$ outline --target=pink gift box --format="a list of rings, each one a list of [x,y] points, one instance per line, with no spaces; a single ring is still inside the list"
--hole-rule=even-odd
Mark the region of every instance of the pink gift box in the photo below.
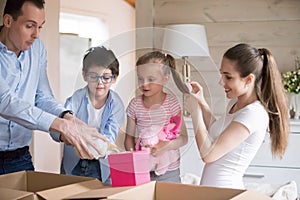
[[[110,172],[112,184],[113,187],[118,186],[132,186],[139,185],[145,183],[150,182],[150,156],[149,151],[145,150],[129,152],[123,152],[121,153],[108,155],[108,160],[110,167]]]

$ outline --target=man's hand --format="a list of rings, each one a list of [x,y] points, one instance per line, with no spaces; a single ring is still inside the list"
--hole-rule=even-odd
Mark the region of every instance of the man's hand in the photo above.
[[[96,150],[99,154],[100,154],[104,153],[97,149],[93,141],[95,138],[99,138],[106,142],[108,141],[106,137],[99,133],[96,128],[88,126],[88,125],[79,119],[72,115],[68,114],[66,114],[64,119],[56,118],[51,126],[51,130],[54,131],[59,132],[61,135],[61,140],[67,144],[69,145],[73,145],[76,149],[80,157],[84,159],[94,159],[94,158],[93,154],[89,151],[89,146],[90,146]]]

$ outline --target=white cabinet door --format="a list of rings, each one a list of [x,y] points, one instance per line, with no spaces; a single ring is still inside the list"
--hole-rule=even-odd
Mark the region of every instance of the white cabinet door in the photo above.
[[[300,168],[300,156],[298,155],[300,151],[300,134],[290,134],[289,139],[289,143],[286,151],[281,161],[279,158],[274,158],[272,157],[271,148],[271,144],[268,134],[266,137],[261,147],[257,153],[255,157],[251,163],[251,166],[260,166],[281,167]]]
[[[272,167],[274,168],[268,167],[251,167],[253,166],[249,167],[244,176],[244,182],[247,183],[253,183],[274,184],[282,184],[282,185],[289,182],[293,180],[296,182],[298,189],[297,187],[298,194],[299,196],[300,190],[300,169],[290,168],[280,168]]]

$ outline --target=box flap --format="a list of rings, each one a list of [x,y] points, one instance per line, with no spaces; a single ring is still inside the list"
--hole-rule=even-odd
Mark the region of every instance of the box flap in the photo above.
[[[26,200],[33,200],[34,198],[34,193],[30,192],[28,192],[16,190],[5,188],[0,188],[1,199],[8,199],[13,200],[11,199]]]
[[[97,179],[93,179],[95,180],[91,180],[78,183],[70,184],[68,185],[55,188],[38,192],[36,194],[44,199],[49,199],[53,200],[58,199],[62,199],[67,197],[71,195],[75,195],[78,194],[95,189],[110,187],[111,186],[107,186],[102,183]]]
[[[27,194],[26,191],[33,195],[34,198],[39,197],[46,199],[53,199],[62,198],[58,196],[69,196],[73,194],[81,193],[93,189],[97,189],[103,187],[105,185],[95,178],[76,176],[65,175],[50,173],[43,172],[25,171],[1,175],[0,178],[0,188],[12,189],[17,191],[21,194]]]
[[[156,187],[156,200],[171,199],[183,199],[181,198],[192,200],[202,200],[200,199],[207,200],[227,200],[245,191],[243,190],[239,190],[220,188],[192,185],[185,184],[171,183],[161,182],[157,182]]]
[[[132,186],[127,186],[125,187],[107,187],[99,189],[92,190],[78,194],[70,196],[65,197],[65,199],[105,199],[117,193],[128,190],[132,188]]]
[[[248,190],[240,194],[235,197],[232,198],[232,200],[251,200],[255,199],[256,200],[272,200],[272,198],[260,193],[254,191]]]
[[[93,190],[80,194],[71,196],[66,199],[111,199],[134,200],[163,200],[167,199],[178,200],[186,199],[193,200],[229,200],[227,199],[236,200],[269,200],[270,198],[262,194],[252,191],[213,187],[192,185],[174,183],[162,182],[157,182],[153,181],[148,183],[137,186],[131,187],[121,187],[111,188],[105,189]]]
[[[75,183],[84,182],[82,181],[94,180],[95,178],[84,177],[80,176],[74,176],[58,174],[42,172],[27,171],[27,191],[33,192],[37,192],[50,189],[67,185]]]
[[[27,191],[26,178],[26,173],[25,171],[22,171],[18,172],[1,175],[0,178],[0,187],[5,188],[13,189],[18,190]]]
[[[132,189],[121,192],[118,193],[110,196],[109,197],[108,199],[112,199],[133,200],[142,200],[140,199],[147,200],[155,200],[155,192],[156,182],[154,181],[150,181],[152,182],[147,183],[137,186],[132,187]],[[187,198],[182,198],[185,196],[181,196],[181,198],[181,200]]]

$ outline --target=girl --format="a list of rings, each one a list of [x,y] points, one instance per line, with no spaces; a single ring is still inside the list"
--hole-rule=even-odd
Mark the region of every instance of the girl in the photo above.
[[[243,175],[251,162],[262,143],[265,137],[266,132],[269,131],[272,143],[272,150],[273,154],[282,157],[287,147],[289,128],[287,102],[282,83],[278,80],[282,79],[274,59],[269,50],[265,49],[257,49],[247,44],[239,44],[227,50],[223,57],[220,70],[221,76],[220,83],[224,88],[227,98],[231,99],[228,104],[226,112],[219,120],[215,120],[210,109],[203,96],[203,89],[198,82],[191,82],[193,89],[192,93],[188,95],[184,104],[186,109],[191,113],[196,140],[201,157],[205,164],[200,184],[205,185],[240,189],[244,189],[243,180]]]
[[[180,164],[180,157],[179,148],[187,143],[187,131],[183,122],[180,128],[179,135],[173,139],[169,140],[158,140],[152,144],[153,138],[157,138],[160,132],[170,124],[171,119],[177,116],[179,116],[182,121],[180,104],[175,97],[163,91],[164,85],[169,81],[171,72],[176,83],[182,87],[182,83],[176,71],[175,61],[173,57],[167,54],[164,54],[158,51],[154,51],[146,54],[139,58],[137,62],[137,67],[138,85],[142,95],[132,99],[127,108],[127,123],[125,141],[125,146],[126,150],[138,149],[141,147],[150,147],[151,157],[153,162],[152,171],[150,172],[151,180],[175,182],[180,182],[180,172],[179,168]],[[135,142],[135,134],[138,139],[136,144]],[[165,159],[163,160],[157,159],[161,157]]]

